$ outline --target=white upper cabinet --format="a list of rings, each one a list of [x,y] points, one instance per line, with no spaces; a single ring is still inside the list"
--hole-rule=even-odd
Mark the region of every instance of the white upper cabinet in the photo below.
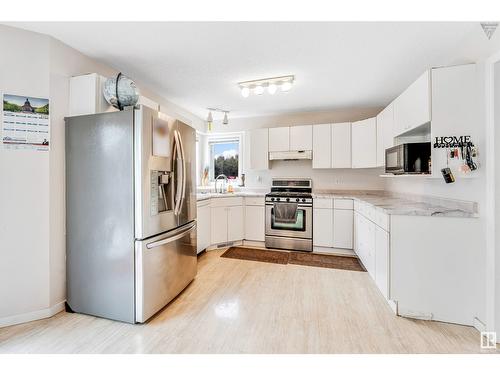
[[[312,150],[313,142],[313,125],[303,125],[301,126],[296,126],[290,127],[290,151],[295,151]]]
[[[269,128],[269,152],[273,152],[288,151],[290,150],[290,127],[277,127],[275,128]]]
[[[248,169],[255,170],[264,170],[269,169],[269,159],[268,155],[269,149],[269,143],[268,128],[264,129],[257,129],[249,131],[245,134],[248,138],[249,151],[248,156]]]
[[[431,81],[430,70],[428,70],[407,88],[394,102],[394,137],[399,135],[431,121]]]
[[[394,106],[392,102],[381,112],[377,115],[376,119],[377,123],[377,166],[385,166],[385,150],[393,146],[393,140],[394,112]]]
[[[351,157],[351,125],[350,121],[345,123],[341,123],[333,124],[331,130],[331,135],[332,139],[331,142],[332,146],[331,155],[332,156],[331,165],[332,168],[352,168]]]
[[[376,137],[377,135],[376,118],[370,118],[368,119],[352,123],[352,168],[369,168],[376,167],[377,163],[377,146]]]
[[[332,135],[331,137],[332,126],[329,124],[322,124],[318,125],[313,125],[313,148],[312,146],[313,153],[312,168],[332,168],[332,158],[331,154],[332,148]]]

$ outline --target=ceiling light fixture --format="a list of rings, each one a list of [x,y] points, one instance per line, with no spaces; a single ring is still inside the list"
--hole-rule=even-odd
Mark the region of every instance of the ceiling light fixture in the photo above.
[[[208,131],[211,131],[212,129],[213,122],[213,118],[211,110],[209,109],[208,115],[206,121],[207,121]]]
[[[241,91],[241,95],[245,98],[249,96],[251,92],[257,95],[262,95],[266,87],[269,94],[274,95],[276,92],[278,87],[280,87],[282,92],[288,92],[294,84],[295,78],[292,74],[288,76],[284,76],[262,79],[249,81],[239,82],[238,85]]]
[[[219,112],[224,114],[223,121],[222,119],[222,124],[227,125],[229,124],[228,115],[230,111],[223,109],[210,107],[206,109],[209,111],[208,114],[206,121],[208,130],[210,132],[212,131],[213,123],[213,117],[212,112]]]

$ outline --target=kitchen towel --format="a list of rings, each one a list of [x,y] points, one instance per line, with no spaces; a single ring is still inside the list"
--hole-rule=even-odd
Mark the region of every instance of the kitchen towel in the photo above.
[[[296,203],[274,203],[274,209],[275,221],[278,223],[295,223],[297,219],[297,215],[298,207]]]

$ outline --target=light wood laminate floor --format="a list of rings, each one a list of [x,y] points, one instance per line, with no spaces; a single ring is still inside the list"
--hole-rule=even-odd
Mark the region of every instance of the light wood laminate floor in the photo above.
[[[493,352],[479,349],[479,333],[470,327],[442,323],[413,320],[395,317],[367,273],[292,265],[281,265],[221,258],[221,251],[213,251],[199,257],[198,276],[178,298],[146,324],[134,325],[78,314],[61,313],[49,319],[0,329],[0,353],[9,353],[466,353]]]

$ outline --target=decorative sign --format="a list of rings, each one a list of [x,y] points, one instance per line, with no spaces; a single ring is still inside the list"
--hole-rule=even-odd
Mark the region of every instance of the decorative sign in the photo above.
[[[23,149],[33,149],[43,151],[48,151],[50,135],[49,128],[49,99],[3,94],[3,101],[2,141],[4,148]]]
[[[435,137],[435,142],[433,146],[435,148],[451,148],[460,147],[473,146],[472,142],[471,141],[471,136],[445,136],[443,137]]]

